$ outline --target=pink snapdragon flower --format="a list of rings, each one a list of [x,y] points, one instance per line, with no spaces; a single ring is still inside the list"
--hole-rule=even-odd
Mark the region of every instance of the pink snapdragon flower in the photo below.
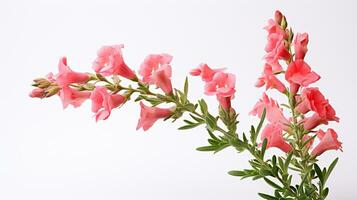
[[[212,80],[214,75],[219,72],[223,72],[225,70],[224,68],[218,69],[211,69],[207,64],[203,63],[196,68],[191,70],[190,73],[193,76],[201,76],[201,77],[204,82],[208,82]]]
[[[286,40],[288,36],[286,32],[282,28],[280,25],[283,16],[278,10],[275,15],[275,20],[271,19],[268,21],[268,25],[264,28],[268,33],[267,39],[268,41],[265,47],[265,50],[267,53],[264,58],[272,67],[274,73],[275,72],[281,71],[283,70],[279,62],[279,60],[286,60],[290,59],[291,56],[287,48],[287,44]]]
[[[311,153],[314,156],[318,156],[325,152],[325,151],[332,150],[341,150],[342,152],[342,143],[337,139],[338,137],[337,133],[332,129],[329,129],[325,132],[321,130],[320,129],[317,133],[318,138],[320,139],[320,143],[315,147]]]
[[[73,72],[67,64],[67,59],[66,57],[62,57],[59,62],[58,67],[59,72],[55,77],[51,77],[51,79],[55,79],[59,86],[63,87],[73,83],[85,83],[89,80],[90,76],[89,75],[85,73]],[[50,74],[47,76],[51,76]]]
[[[148,130],[149,128],[153,126],[153,125],[157,120],[166,118],[170,116],[173,112],[174,108],[166,109],[154,107],[150,107],[145,105],[141,102],[140,101],[141,110],[140,114],[140,118],[137,125],[136,129],[139,130],[137,129],[143,128],[144,131]]]
[[[92,101],[92,112],[96,113],[95,116],[96,121],[101,120],[105,120],[110,116],[111,112],[111,110],[121,105],[125,102],[126,98],[123,96],[119,94],[109,94],[106,88],[101,86],[97,86],[93,91],[91,95],[90,94],[90,98]]]
[[[63,106],[64,109],[68,107],[68,105],[71,105],[76,108],[80,106],[81,106],[82,103],[90,97],[91,93],[86,91],[79,91],[68,86],[62,86],[62,89],[59,91],[59,95],[62,102]]]
[[[283,137],[283,131],[281,125],[279,124],[273,123],[275,124],[267,124],[263,130],[261,134],[261,140],[264,141],[264,139],[267,139],[267,149],[273,147],[279,148],[280,149],[286,153],[290,152],[292,149],[291,145],[287,143]]]
[[[260,119],[262,116],[262,112],[263,114],[264,109],[266,109],[266,118],[270,123],[283,125],[282,126],[283,128],[287,130],[288,128],[287,124],[289,124],[290,123],[288,119],[286,119],[283,113],[283,109],[279,107],[279,106],[276,101],[271,98],[269,99],[270,98],[264,92],[263,95],[261,99],[256,103],[253,109],[249,114],[254,116],[258,116]]]
[[[311,130],[318,126],[318,125],[323,124],[327,125],[329,121],[334,121],[339,122],[339,118],[336,115],[336,113],[333,107],[327,102],[323,109],[318,112],[314,113],[311,117],[305,119],[303,125],[304,125],[304,129],[309,130]]]
[[[290,84],[290,89],[292,94],[296,94],[300,87],[300,86],[305,87],[306,87],[320,79],[320,76],[316,73],[312,71],[310,67],[304,60],[300,59],[294,61],[290,63],[287,69],[285,74],[285,78]]]
[[[126,64],[124,61],[122,53],[122,48],[124,48],[124,44],[119,44],[121,45],[105,46],[101,47],[98,51],[97,53],[97,57],[93,63],[92,67],[95,72],[100,74],[104,76],[119,75],[128,79],[135,80],[136,78],[135,72],[130,69]]]
[[[306,33],[302,33],[304,34],[297,33],[297,34],[293,43],[295,54],[295,58],[296,60],[300,59],[304,59],[305,56],[308,50],[307,47],[307,45],[309,41],[308,34]]]
[[[205,86],[205,94],[210,95],[216,95],[217,99],[222,107],[225,109],[229,109],[231,106],[231,101],[234,97],[235,89],[235,75],[231,74],[232,73],[217,72],[213,77],[211,81],[206,83]]]
[[[269,88],[274,88],[281,92],[282,93],[284,93],[286,89],[283,83],[277,78],[272,69],[272,67],[270,64],[266,63],[264,67],[264,70],[260,78],[259,77],[257,81],[255,84],[256,87],[261,87],[265,85],[266,85],[266,90],[271,89]]]
[[[41,88],[36,88],[32,90],[29,95],[31,98],[43,98],[45,94],[45,90]]]
[[[172,71],[170,63],[173,57],[167,54],[153,54],[148,56],[147,56],[144,61],[141,65],[140,67],[139,74],[143,77],[142,81],[145,83],[150,84],[154,84],[158,87],[162,89],[166,94],[168,94],[172,93],[172,85],[171,81]]]

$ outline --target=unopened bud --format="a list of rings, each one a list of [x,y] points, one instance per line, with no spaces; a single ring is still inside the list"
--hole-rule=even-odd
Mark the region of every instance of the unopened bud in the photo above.
[[[35,84],[32,85],[43,89],[44,89],[51,85],[51,82],[44,78],[39,78],[34,80]]]
[[[50,97],[58,93],[61,89],[59,86],[52,86],[48,87],[45,91],[45,97]]]
[[[29,95],[31,98],[43,98],[45,93],[44,89],[38,88],[36,88],[32,90]]]
[[[275,22],[280,25],[282,21],[283,16],[282,13],[278,10],[276,10],[275,13]]]
[[[282,19],[280,25],[283,30],[285,30],[287,28],[288,24],[286,20],[285,16],[282,16]]]

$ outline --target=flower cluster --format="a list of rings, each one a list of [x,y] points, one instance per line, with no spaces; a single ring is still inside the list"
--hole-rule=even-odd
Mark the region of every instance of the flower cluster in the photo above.
[[[168,54],[149,54],[138,68],[137,72],[127,65],[123,57],[123,45],[103,46],[98,52],[92,66],[94,73],[87,73],[75,72],[68,66],[66,57],[59,59],[58,74],[50,73],[42,78],[35,79],[33,84],[36,88],[31,91],[30,97],[37,98],[46,98],[56,95],[60,97],[64,109],[71,105],[76,108],[82,105],[86,100],[90,100],[92,105],[91,109],[96,121],[108,119],[113,109],[119,108],[135,97],[134,103],[139,101],[140,115],[136,128],[146,131],[154,125],[160,119],[165,120],[170,119],[174,121],[185,116],[184,125],[178,129],[185,130],[204,125],[209,135],[208,146],[200,147],[196,150],[218,152],[228,147],[232,147],[239,152],[248,151],[253,157],[249,162],[251,169],[229,171],[229,175],[245,178],[262,179],[275,189],[274,196],[266,194],[258,193],[264,199],[302,199],[321,200],[326,198],[329,190],[325,185],[328,178],[337,163],[337,157],[328,168],[321,169],[318,164],[318,157],[328,150],[342,150],[342,144],[339,140],[336,131],[330,128],[324,129],[322,125],[328,125],[331,121],[340,122],[335,110],[319,89],[311,85],[320,79],[320,75],[313,71],[305,59],[308,49],[309,38],[307,33],[295,33],[288,26],[286,18],[280,11],[276,11],[274,19],[270,19],[265,29],[268,33],[265,51],[263,71],[255,83],[256,87],[266,87],[262,95],[249,114],[260,118],[259,125],[250,127],[249,136],[244,133],[238,133],[238,115],[232,103],[236,90],[236,75],[226,72],[224,67],[214,69],[203,63],[189,72],[190,76],[200,76],[204,84],[204,94],[216,97],[219,105],[215,115],[203,98],[192,104],[188,97],[188,78],[186,78],[183,89],[174,88],[171,81],[172,73],[172,56]],[[274,91],[286,98],[287,103],[280,103],[267,95]],[[270,148],[276,148],[281,150],[280,154],[276,154],[269,158],[264,153]],[[291,175],[290,170],[296,171],[298,176]]]

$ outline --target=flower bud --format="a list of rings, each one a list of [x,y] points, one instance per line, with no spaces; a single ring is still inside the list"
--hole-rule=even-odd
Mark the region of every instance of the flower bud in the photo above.
[[[59,86],[52,86],[48,87],[45,91],[45,97],[50,97],[58,93],[61,89]]]
[[[275,22],[280,25],[282,21],[283,16],[282,13],[278,10],[276,10],[275,13]]]

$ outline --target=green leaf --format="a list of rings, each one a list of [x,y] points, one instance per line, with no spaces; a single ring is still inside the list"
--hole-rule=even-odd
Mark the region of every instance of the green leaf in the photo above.
[[[330,165],[328,168],[325,178],[325,182],[326,182],[333,170],[338,162],[339,158],[336,158]]]
[[[266,115],[266,109],[265,107],[261,116],[261,118],[256,130],[256,135],[258,136],[259,133],[261,129],[265,119]]]
[[[266,149],[268,141],[266,137],[263,141],[261,149],[261,157],[264,158],[264,156]]]
[[[208,107],[205,101],[203,100],[205,99],[202,99],[198,101],[200,108],[202,113],[205,114],[208,112]]]
[[[187,98],[188,92],[188,77],[185,78],[184,89],[184,93]]]
[[[289,165],[291,161],[293,155],[292,151],[291,153],[289,153],[285,161],[284,166],[284,171],[287,172],[288,170]]]
[[[279,190],[283,190],[282,186],[281,188],[280,186],[269,179],[265,177],[264,178],[263,177],[264,181],[274,188]]]
[[[232,176],[239,176],[239,177],[247,175],[248,174],[244,171],[232,170],[233,171],[229,171],[228,174]]]
[[[213,132],[207,129],[207,130],[209,134],[212,139],[218,141],[222,141],[214,135]]]
[[[178,130],[185,130],[194,128],[200,125],[202,123],[197,123],[193,124],[190,124],[179,127]]]
[[[217,119],[210,114],[208,112],[205,119],[206,123],[210,129],[211,130],[215,130],[217,127]]]
[[[314,164],[314,168],[317,175],[320,181],[320,183],[324,184],[324,177],[322,172],[320,168],[317,164]]]
[[[217,149],[217,147],[213,146],[202,146],[204,147],[199,147],[195,149],[198,151],[213,151]]]
[[[279,200],[279,198],[266,194],[262,193],[258,193],[258,195],[264,199],[269,200]]]

